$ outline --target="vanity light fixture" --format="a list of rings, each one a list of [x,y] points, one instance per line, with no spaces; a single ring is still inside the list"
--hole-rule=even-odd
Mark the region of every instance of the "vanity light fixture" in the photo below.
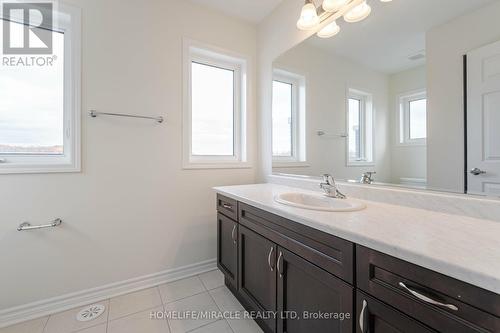
[[[306,0],[306,2],[302,9],[300,17],[298,21],[297,20],[297,25],[298,29],[303,30],[308,30],[315,27],[321,22],[317,13],[317,10],[312,0]]]
[[[340,28],[335,21],[343,16],[345,21],[351,23],[358,22],[368,17],[371,13],[371,9],[366,0],[321,0],[321,6],[316,7],[317,0],[305,0],[305,4],[302,8],[299,20],[297,22],[297,28],[301,30],[309,30],[316,29],[318,37],[325,38],[329,38],[334,36],[339,33]],[[393,0],[379,0],[382,2],[390,2]]]
[[[358,22],[365,19],[367,17],[368,17],[371,12],[371,8],[368,4],[367,5],[366,0],[360,4],[351,9],[351,10],[344,15],[344,19],[346,22],[353,23]]]
[[[323,10],[327,12],[333,12],[337,11],[345,5],[351,1],[349,0],[324,0],[322,6]]]
[[[318,37],[323,38],[329,38],[334,36],[340,32],[340,28],[337,24],[336,21],[332,21],[334,22],[330,23],[321,29],[317,34]]]

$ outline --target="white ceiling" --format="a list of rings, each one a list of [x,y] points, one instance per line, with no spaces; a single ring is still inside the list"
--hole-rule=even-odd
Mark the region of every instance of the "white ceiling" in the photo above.
[[[378,71],[386,73],[394,73],[423,64],[426,60],[410,61],[407,57],[425,49],[425,32],[431,28],[440,25],[471,10],[477,9],[487,4],[499,0],[395,0],[384,4],[378,0],[367,0],[372,8],[372,14],[365,20],[358,23],[345,23],[343,19],[337,20],[342,29],[339,34],[329,39],[321,39],[317,37],[310,38],[308,42],[318,47],[350,59]]]
[[[268,15],[277,5],[284,0],[191,0],[192,2],[214,8],[223,12],[231,16],[237,17],[254,23],[258,23]]]

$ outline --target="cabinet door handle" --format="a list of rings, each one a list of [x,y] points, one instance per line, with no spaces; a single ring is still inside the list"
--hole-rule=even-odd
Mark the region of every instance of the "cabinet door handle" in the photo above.
[[[222,204],[223,208],[228,209],[232,209],[233,208],[232,205],[225,203]]]
[[[366,300],[363,300],[361,312],[360,313],[359,324],[361,331],[361,333],[365,333],[365,315],[366,309],[368,304]]]
[[[233,227],[232,233],[231,235],[233,236],[231,236],[233,240],[233,242],[236,246],[237,242],[236,235],[236,230],[237,226],[236,223]]]
[[[274,247],[271,247],[270,251],[268,255],[268,264],[270,268],[271,272],[275,271],[274,270],[274,268],[271,261],[271,257],[274,251]]]
[[[278,257],[277,264],[277,268],[279,275],[280,278],[283,278],[283,272],[281,270],[281,264],[283,256],[283,254],[284,253],[280,252]]]
[[[399,286],[401,287],[410,293],[417,298],[427,303],[442,307],[444,307],[454,311],[458,311],[459,309],[458,307],[452,304],[447,304],[436,301],[411,289],[406,286],[403,282],[399,282]]]

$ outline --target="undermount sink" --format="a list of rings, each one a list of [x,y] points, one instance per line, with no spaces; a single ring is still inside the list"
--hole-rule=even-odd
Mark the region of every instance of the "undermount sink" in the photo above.
[[[287,192],[275,196],[275,201],[279,203],[300,208],[319,211],[340,212],[348,212],[359,211],[365,209],[366,205],[359,201],[351,199],[340,199],[329,197],[322,195],[309,194],[294,192]]]

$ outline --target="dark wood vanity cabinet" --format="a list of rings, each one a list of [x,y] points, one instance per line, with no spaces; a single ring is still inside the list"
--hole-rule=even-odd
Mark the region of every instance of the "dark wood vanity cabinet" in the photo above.
[[[218,266],[225,275],[226,284],[245,307],[257,315],[256,321],[265,332],[293,333],[326,332],[388,333],[395,332],[419,333],[434,332],[454,333],[469,332],[500,332],[500,295],[496,294],[353,243],[218,194],[217,198],[218,216]]]
[[[367,293],[407,314],[439,332],[459,333],[464,332],[500,332],[500,296],[496,294],[424,268],[358,245],[356,250],[357,258],[357,287]]]
[[[238,223],[234,221],[219,212],[217,215],[217,233],[218,237],[217,248],[217,263],[218,267],[223,273],[228,281],[232,286],[236,286],[237,278],[238,237]]]

